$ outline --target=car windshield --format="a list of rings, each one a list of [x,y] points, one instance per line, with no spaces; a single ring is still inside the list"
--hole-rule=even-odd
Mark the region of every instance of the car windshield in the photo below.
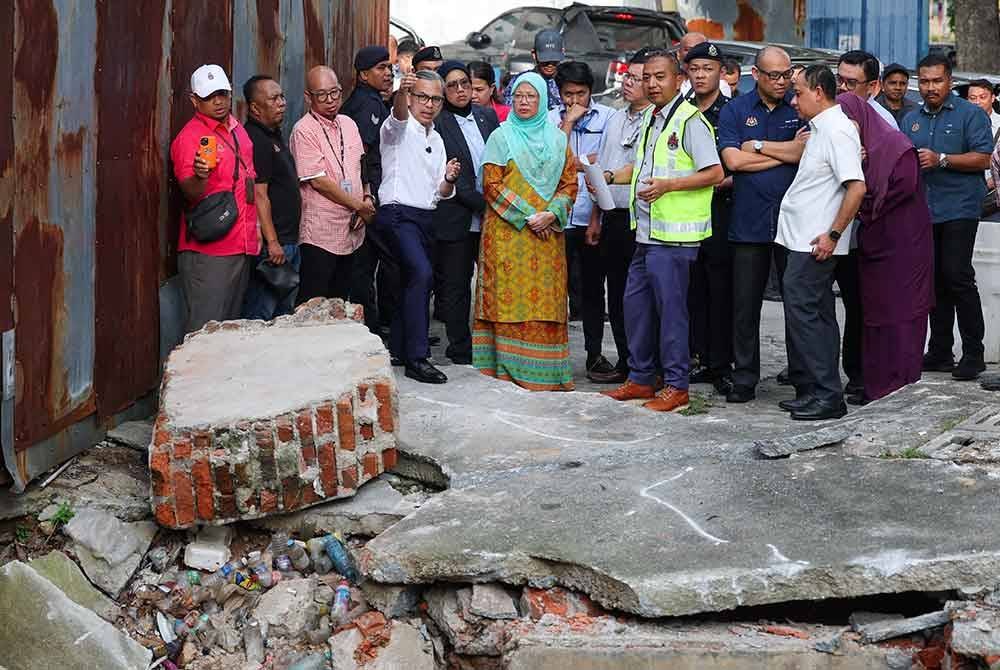
[[[615,51],[635,51],[645,46],[669,44],[671,38],[663,25],[618,21],[605,21],[597,19],[591,21],[602,50]],[[592,47],[588,40],[574,39],[572,31],[567,31],[566,36],[567,40],[566,49],[572,52],[589,51]]]

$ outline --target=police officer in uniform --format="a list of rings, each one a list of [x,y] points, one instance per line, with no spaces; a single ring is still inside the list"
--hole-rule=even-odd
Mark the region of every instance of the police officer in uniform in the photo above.
[[[691,352],[698,357],[698,366],[690,372],[691,383],[712,383],[720,393],[725,394],[732,390],[732,273],[728,239],[728,223],[732,205],[731,178],[727,177],[714,191],[712,199],[712,234],[700,245],[697,260],[693,266],[688,301],[691,325]],[[711,42],[703,42],[691,48],[684,59],[691,87],[686,101],[694,104],[717,132],[720,112],[730,99],[720,91],[723,56],[718,47]]]
[[[379,129],[391,112],[382,95],[392,91],[393,73],[387,47],[367,46],[358,51],[354,60],[356,75],[355,88],[343,106],[340,113],[349,117],[356,123],[365,149],[362,178],[369,185],[370,191],[376,198],[382,179],[382,172],[379,142]],[[376,334],[387,332],[398,297],[399,267],[376,226],[368,226],[364,244],[359,250],[354,266],[354,276],[350,293],[351,300],[364,306],[366,324]],[[379,279],[376,301],[374,281],[377,266]]]

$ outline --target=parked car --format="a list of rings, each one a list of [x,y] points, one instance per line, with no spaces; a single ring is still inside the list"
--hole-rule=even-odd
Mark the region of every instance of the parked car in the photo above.
[[[621,53],[630,54],[644,46],[669,46],[676,43],[687,31],[683,20],[677,12],[662,12],[629,7],[592,6],[575,3],[563,9],[547,7],[522,7],[503,13],[478,31],[471,32],[464,41],[440,45],[445,56],[465,61],[485,60],[503,72],[519,73],[531,69],[534,65],[531,53],[536,33],[545,28],[557,28],[562,32],[567,59],[588,62],[597,80],[595,94],[600,95],[620,84],[621,76],[627,68],[622,66]]]

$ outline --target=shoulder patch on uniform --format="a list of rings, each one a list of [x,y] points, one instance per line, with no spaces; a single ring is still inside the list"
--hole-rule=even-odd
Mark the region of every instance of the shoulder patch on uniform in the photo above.
[[[920,127],[920,126],[919,122],[914,122],[911,127],[911,132],[915,132],[919,131]]]
[[[373,113],[371,116],[371,120],[373,125],[378,125],[379,121],[379,119],[377,115]]]
[[[756,127],[758,124],[758,119],[754,116],[748,116],[744,124],[748,127]]]

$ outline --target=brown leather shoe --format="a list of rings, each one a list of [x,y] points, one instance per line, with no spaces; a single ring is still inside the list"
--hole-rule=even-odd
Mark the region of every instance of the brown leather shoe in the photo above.
[[[626,380],[624,384],[613,390],[600,392],[603,394],[615,400],[622,401],[641,399],[651,399],[656,397],[656,391],[653,386],[642,385],[634,383],[630,380]]]
[[[680,390],[668,385],[667,387],[657,393],[654,399],[642,406],[653,411],[664,412],[671,412],[686,408],[689,404],[689,394],[687,390]]]

